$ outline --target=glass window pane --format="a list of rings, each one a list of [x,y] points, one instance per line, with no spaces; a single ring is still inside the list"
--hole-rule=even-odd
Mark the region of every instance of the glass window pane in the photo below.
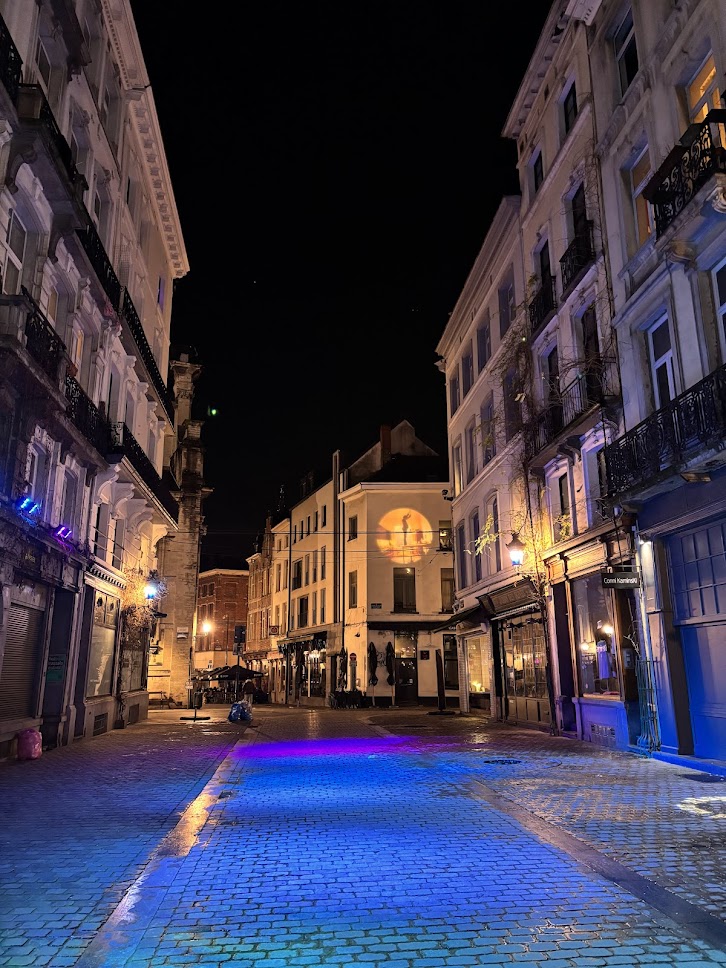
[[[651,335],[654,361],[658,361],[670,351],[671,347],[671,342],[668,321],[664,320],[663,322],[651,331]]]

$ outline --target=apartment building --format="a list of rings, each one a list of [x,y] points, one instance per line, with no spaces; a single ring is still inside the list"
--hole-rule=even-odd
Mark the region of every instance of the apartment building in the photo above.
[[[145,716],[149,638],[160,615],[163,576],[158,574],[157,545],[178,530],[177,484],[168,468],[177,447],[173,394],[167,382],[173,280],[186,274],[188,266],[156,112],[129,4],[82,2],[62,5],[4,0],[0,4],[0,269],[0,516],[3,522],[0,543],[0,752],[10,755],[18,729],[38,726],[48,747],[92,735]]]
[[[194,673],[200,673],[237,663],[237,655],[235,636],[235,627],[244,626],[246,635],[248,620],[248,593],[250,574],[249,569],[231,569],[215,568],[200,572],[198,576],[197,607],[194,641]],[[245,643],[239,643],[243,646],[240,656],[244,653]]]
[[[304,480],[300,500],[290,508],[289,516],[272,527],[272,623],[270,629],[270,693],[272,701],[322,704],[334,693],[359,691],[366,701],[388,705],[437,701],[436,649],[442,649],[451,704],[458,703],[458,669],[454,638],[437,628],[453,606],[453,569],[450,539],[450,504],[444,498],[448,476],[447,462],[417,437],[413,426],[405,420],[393,427],[382,426],[378,442],[348,465],[338,450],[332,456],[330,477],[318,486],[311,476]]]
[[[676,4],[660,0],[634,0],[629,4],[602,1],[588,15],[597,139],[614,298],[614,320],[623,390],[623,416],[605,451],[609,493],[627,526],[625,536],[637,558],[639,584],[634,612],[639,613],[644,637],[637,664],[650,693],[643,709],[644,743],[658,755],[689,754],[723,759],[726,748],[726,654],[723,649],[726,609],[723,579],[725,563],[724,380],[726,353],[726,113],[723,100],[726,71],[726,7],[717,0],[689,0]]]

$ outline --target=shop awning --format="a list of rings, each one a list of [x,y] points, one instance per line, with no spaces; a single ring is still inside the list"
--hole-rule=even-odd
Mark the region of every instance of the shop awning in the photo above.
[[[327,630],[323,630],[312,635],[307,635],[294,638],[290,637],[279,639],[277,643],[279,651],[284,652],[290,649],[301,648],[305,651],[318,650],[325,649],[327,644]]]
[[[489,618],[490,613],[480,604],[468,608],[460,610],[450,615],[444,622],[437,624],[437,626],[430,631],[437,632],[451,630],[455,629],[458,624],[463,623],[467,623],[475,625]]]

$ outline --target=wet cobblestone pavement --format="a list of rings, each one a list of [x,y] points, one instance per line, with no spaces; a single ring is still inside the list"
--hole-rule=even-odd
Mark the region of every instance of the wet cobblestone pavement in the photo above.
[[[672,765],[495,724],[473,716],[435,717],[423,711],[258,708],[253,729],[226,723],[226,708],[212,711],[210,722],[181,723],[178,710],[152,713],[152,721],[44,755],[36,762],[0,764],[0,966],[107,968],[193,965],[250,968],[362,965],[385,968],[527,964],[558,968],[613,966],[700,968],[726,963],[726,786]]]

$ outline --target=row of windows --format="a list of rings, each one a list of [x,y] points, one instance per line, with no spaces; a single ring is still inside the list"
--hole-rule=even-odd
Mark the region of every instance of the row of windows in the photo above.
[[[297,525],[294,526],[293,533],[293,544],[307,536],[318,531],[320,527],[325,527],[327,523],[327,506],[323,505],[320,511],[316,510],[313,515],[307,515],[307,518],[300,521],[299,530]],[[278,543],[278,551],[282,549],[281,539]]]
[[[209,582],[201,585],[199,593],[201,597],[205,597],[214,594],[215,588],[215,582]]]

